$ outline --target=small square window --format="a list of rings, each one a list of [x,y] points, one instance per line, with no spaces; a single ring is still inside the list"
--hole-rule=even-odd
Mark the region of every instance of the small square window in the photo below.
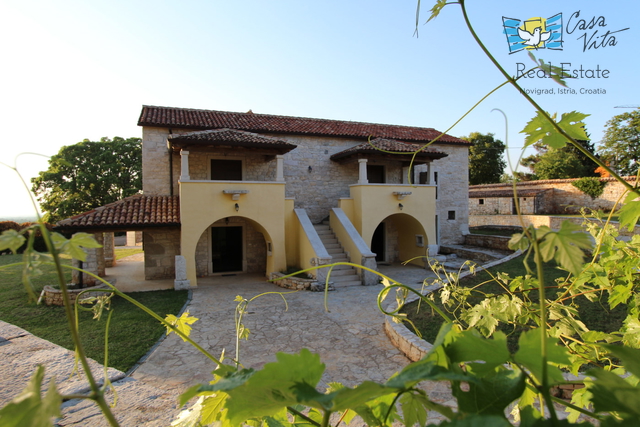
[[[420,247],[424,247],[424,236],[422,235],[416,235],[416,246]]]
[[[448,220],[455,220],[456,218],[455,211],[451,210],[449,211],[448,212]]]
[[[484,204],[484,199],[479,199],[479,204],[482,205]]]

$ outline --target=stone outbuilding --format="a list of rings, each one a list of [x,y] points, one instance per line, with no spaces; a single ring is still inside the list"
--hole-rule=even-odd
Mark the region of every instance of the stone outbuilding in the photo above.
[[[414,259],[413,263],[424,266],[426,255],[437,253],[440,244],[461,244],[468,229],[468,142],[428,128],[258,114],[148,106],[143,106],[138,125],[142,127],[143,175],[143,193],[59,222],[57,228],[68,231],[104,232],[118,230],[143,231],[146,279],[176,278],[176,284],[196,286],[199,277],[243,273],[271,274],[289,268],[311,268],[345,260],[375,269],[377,264]],[[341,266],[330,273],[334,284],[374,284],[378,279],[363,269]],[[328,268],[319,268],[309,273],[318,280],[323,280]],[[179,266],[180,279],[176,277],[176,261]]]
[[[625,187],[613,178],[598,178],[604,185],[603,193],[598,198],[593,198],[583,192],[573,185],[580,178],[568,179],[544,180],[517,182],[516,187],[519,207],[523,215],[546,215],[579,214],[581,208],[586,208],[608,212],[614,209],[619,209],[622,205],[620,197],[625,193]],[[513,184],[506,183],[494,184],[475,185],[469,187],[469,215],[507,215],[516,214],[516,203]],[[636,178],[632,176],[623,179],[635,186]]]

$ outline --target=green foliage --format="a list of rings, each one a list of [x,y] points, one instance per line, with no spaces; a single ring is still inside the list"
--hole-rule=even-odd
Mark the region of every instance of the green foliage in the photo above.
[[[572,185],[577,188],[585,194],[590,196],[593,200],[601,196],[607,183],[600,180],[600,179],[593,177],[584,177],[572,182]]]
[[[525,143],[525,147],[531,146],[535,143],[539,142],[544,145],[556,149],[563,148],[567,142],[567,138],[556,131],[556,125],[571,137],[577,140],[589,140],[584,128],[585,124],[581,121],[589,115],[574,111],[570,113],[563,113],[559,122],[555,125],[548,120],[546,115],[538,111],[535,118],[528,122],[522,133],[526,133]],[[550,116],[555,124],[557,115],[555,113]]]
[[[477,132],[475,132],[466,137],[461,138],[473,143],[469,150],[469,184],[473,185],[494,183],[498,183],[507,164],[503,158],[505,147],[503,142],[495,139],[491,133],[485,135]]]
[[[32,179],[32,190],[36,195],[45,214],[45,221],[54,223],[60,220],[116,201],[140,192],[142,187],[142,175],[141,170],[142,162],[141,139],[113,137],[115,139],[103,138],[97,142],[85,140],[74,145],[62,147],[60,151],[49,160],[49,168]]]
[[[640,156],[640,109],[614,116],[605,124],[606,128],[602,143],[601,149],[603,160],[609,164],[613,170],[623,175],[635,175],[638,170],[638,159]]]
[[[189,311],[185,311],[180,317],[170,314],[169,314],[164,318],[167,323],[166,330],[167,328],[167,335],[176,330],[181,332],[184,335],[180,337],[186,342],[187,341],[185,337],[189,337],[191,330],[191,324],[195,323],[199,319],[189,315]]]

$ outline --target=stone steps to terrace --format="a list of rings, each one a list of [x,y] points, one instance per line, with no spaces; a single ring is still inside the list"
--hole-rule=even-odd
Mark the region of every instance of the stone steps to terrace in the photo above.
[[[325,223],[313,225],[316,231],[327,251],[332,258],[332,262],[348,262],[350,261],[329,225]],[[346,265],[340,265],[333,268],[329,279],[336,288],[351,286],[362,285],[362,282],[354,267]]]

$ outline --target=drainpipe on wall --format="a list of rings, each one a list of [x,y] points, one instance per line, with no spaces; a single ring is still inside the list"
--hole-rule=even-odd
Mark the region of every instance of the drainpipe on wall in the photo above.
[[[173,196],[174,191],[173,190],[173,178],[172,180],[173,172],[172,150],[171,144],[168,139],[167,141],[167,145],[169,160],[169,192],[170,196]],[[169,135],[171,135],[173,130],[169,129],[169,130]]]

